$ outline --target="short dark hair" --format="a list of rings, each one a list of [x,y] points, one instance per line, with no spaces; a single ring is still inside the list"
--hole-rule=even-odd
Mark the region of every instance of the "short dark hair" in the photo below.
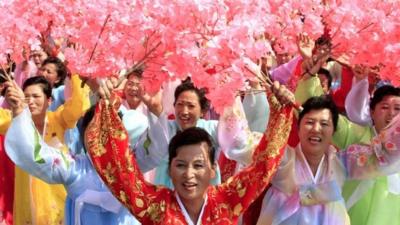
[[[51,56],[47,58],[46,58],[42,64],[42,67],[47,64],[53,64],[55,65],[57,69],[56,69],[58,81],[52,85],[56,88],[64,84],[65,79],[67,76],[68,72],[67,68],[63,62],[58,58],[56,57]]]
[[[323,75],[327,78],[328,82],[328,89],[330,89],[332,84],[332,77],[330,73],[327,69],[323,68],[320,68],[318,72],[319,76],[320,74]]]
[[[400,88],[389,85],[384,85],[375,90],[373,96],[370,101],[370,110],[374,110],[376,105],[380,102],[382,101],[385,96],[400,96]]]
[[[207,144],[208,148],[208,152],[210,163],[213,165],[215,162],[215,150],[212,137],[208,134],[208,132],[201,128],[196,127],[192,127],[177,133],[171,140],[168,147],[169,153],[169,163],[168,161],[169,166],[171,165],[172,161],[177,155],[177,149],[180,147],[188,145],[197,144],[204,142]]]
[[[140,67],[138,68],[133,70],[133,71],[126,75],[126,79],[128,79],[132,76],[135,76],[139,78],[140,79],[142,79],[144,70],[142,69],[144,68]]]
[[[38,85],[41,87],[42,87],[43,92],[46,96],[47,98],[51,98],[52,96],[52,87],[48,80],[43,76],[36,76],[28,78],[23,84],[23,86],[22,88],[24,92],[26,88],[33,85]]]
[[[303,110],[299,113],[298,124],[299,125],[303,117],[308,113],[313,110],[318,110],[327,109],[331,112],[332,116],[332,120],[334,128],[334,132],[335,130],[336,132],[339,115],[339,113],[337,107],[332,99],[329,95],[321,95],[323,96],[313,97],[309,98],[302,106]]]
[[[186,91],[193,91],[198,97],[200,106],[202,111],[204,112],[208,110],[210,106],[209,100],[206,97],[206,90],[202,88],[203,89],[200,89],[194,86],[194,85],[189,78],[185,80],[176,88],[174,95],[175,99],[174,101],[174,105],[175,105],[177,100],[180,95],[181,94]]]

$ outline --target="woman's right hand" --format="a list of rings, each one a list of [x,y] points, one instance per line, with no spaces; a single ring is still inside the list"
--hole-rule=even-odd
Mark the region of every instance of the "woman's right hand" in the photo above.
[[[13,113],[13,117],[15,117],[19,115],[24,109],[26,105],[25,100],[25,96],[21,88],[17,85],[15,81],[7,81],[5,84],[6,91],[5,98],[7,102],[10,106]]]

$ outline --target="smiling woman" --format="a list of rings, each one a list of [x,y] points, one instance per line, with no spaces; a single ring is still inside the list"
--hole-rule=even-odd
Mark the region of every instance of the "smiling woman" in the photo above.
[[[291,122],[291,107],[280,107],[276,104],[271,113],[271,121],[267,130],[253,155],[253,162],[249,167],[230,178],[227,182],[217,186],[210,185],[212,179],[215,175],[214,148],[212,138],[205,130],[195,127],[188,128],[176,134],[172,139],[169,145],[169,157],[168,170],[175,188],[175,191],[160,185],[156,186],[146,182],[137,165],[135,157],[129,149],[125,135],[114,135],[125,131],[114,109],[110,107],[102,100],[99,105],[94,118],[86,131],[86,138],[91,141],[88,145],[88,151],[92,158],[93,164],[103,180],[116,196],[142,224],[180,224],[201,224],[205,225],[214,224],[237,224],[238,218],[262,192],[268,184],[281,158],[283,149],[286,144]],[[101,127],[109,127],[112,129],[101,129]]]
[[[287,148],[285,155],[271,183],[271,187],[265,195],[258,225],[287,225],[291,224],[304,225],[327,225],[331,224],[340,225],[350,224],[341,189],[346,180],[365,180],[400,171],[397,166],[400,160],[400,116],[394,118],[392,126],[382,130],[382,133],[373,139],[371,146],[361,145],[351,145],[344,151],[339,151],[331,144],[332,138],[338,122],[338,111],[331,98],[327,96],[309,98],[303,105],[303,110],[299,115],[299,134],[300,142],[295,149]]]

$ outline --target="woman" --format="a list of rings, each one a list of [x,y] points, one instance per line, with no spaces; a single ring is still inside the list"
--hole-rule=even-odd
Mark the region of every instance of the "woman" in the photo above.
[[[361,143],[367,144],[371,143],[372,138],[378,134],[383,128],[389,124],[392,120],[400,111],[400,89],[395,87],[386,85],[381,87],[376,90],[372,98],[369,98],[368,81],[360,79],[352,88],[346,100],[346,110],[351,120],[359,122],[369,120],[369,126],[361,126],[350,121],[343,116],[339,116],[338,128],[333,137],[333,144],[339,148],[344,149],[352,144]],[[399,188],[393,188],[398,186],[399,180],[398,175],[394,174],[387,177],[381,177],[360,182],[358,181],[347,181],[343,188],[343,193],[349,213],[352,224],[400,224],[400,217],[388,216],[389,215],[397,215],[400,210],[400,205]],[[297,99],[306,99],[311,96],[321,94],[322,90],[321,86],[317,77],[312,77],[299,82]],[[356,73],[356,79],[360,73]]]
[[[49,57],[44,60],[41,67],[39,68],[38,73],[39,76],[44,76],[48,80],[52,87],[52,102],[49,107],[49,111],[55,111],[60,105],[64,104],[66,98],[64,92],[65,89],[64,82],[67,76],[67,69],[63,62],[59,58],[55,57]]]
[[[54,112],[48,111],[48,107],[51,102],[51,95],[52,91],[50,83],[42,76],[28,78],[24,83],[22,91],[15,83],[6,83],[7,90],[6,97],[11,105],[17,102],[22,102],[21,100],[26,100],[30,111],[31,111],[34,124],[40,135],[44,138],[45,142],[52,146],[63,146],[65,130],[76,126],[76,121],[82,116],[88,101],[88,96],[82,98],[81,79],[77,76],[73,76],[72,97],[65,104],[61,106]],[[63,223],[64,207],[66,193],[64,189],[61,185],[50,185],[38,179],[31,177],[16,166],[15,177],[14,207],[19,210],[14,210],[14,220],[15,224],[24,224],[28,223],[45,224],[54,224]],[[10,111],[2,109],[2,116],[0,120],[1,133],[4,134],[7,130],[11,122],[12,116]],[[36,155],[36,163],[42,163],[43,159],[38,155]],[[13,97],[19,99],[19,101],[12,101]]]
[[[97,174],[87,154],[85,149],[81,149],[83,154],[74,155],[70,150],[69,152],[59,151],[65,148],[65,145],[51,146],[44,142],[38,132],[32,124],[33,115],[23,106],[14,103],[21,98],[13,98],[14,102],[13,113],[14,118],[6,136],[7,153],[14,163],[34,176],[50,183],[63,184],[67,191],[67,199],[65,207],[65,223],[68,225],[129,225],[138,224],[134,217],[115,199]],[[134,110],[125,110],[123,113],[119,112],[122,117],[123,123],[129,134],[129,139],[131,146],[135,146],[141,134],[146,130],[149,138],[157,140],[159,144],[168,145],[169,140],[165,138],[166,135],[160,130],[166,130],[160,125],[166,122],[153,121],[153,129],[148,129],[148,123],[146,117],[140,113]],[[158,163],[165,154],[159,154],[160,151],[153,151],[152,147],[158,148],[157,144],[153,144],[148,151],[140,148],[135,148],[135,155],[137,156],[141,171],[146,172],[146,168],[153,163]],[[85,115],[82,120],[80,133],[84,134],[88,123],[92,120],[94,112],[94,106]],[[37,158],[42,159],[42,163],[37,163]],[[83,134],[80,141],[84,142]],[[32,152],[36,152],[35,156]]]
[[[303,109],[299,116],[299,132],[300,143],[295,149],[287,148],[284,158],[271,182],[271,186],[264,198],[263,207],[257,225],[280,224],[295,224],[299,225],[308,224],[330,224],[341,225],[350,223],[341,192],[341,188],[346,180],[355,179],[359,180],[372,178],[398,172],[400,145],[400,117],[396,118],[388,129],[383,129],[380,135],[373,139],[371,146],[353,145],[347,148],[347,150],[338,152],[335,147],[331,145],[332,139],[338,123],[338,111],[332,100],[328,96],[312,97],[303,104]]]
[[[280,107],[279,103],[275,102],[272,107],[271,122],[268,129],[253,156],[254,162],[250,167],[240,172],[225,183],[217,186],[210,186],[211,179],[216,176],[215,151],[210,135],[205,130],[191,126],[174,136],[169,145],[169,153],[168,172],[172,179],[175,191],[162,186],[153,185],[146,182],[137,166],[136,159],[129,149],[126,133],[112,106],[106,104],[105,101],[101,101],[97,108],[97,112],[85,134],[87,142],[85,143],[96,168],[103,180],[121,202],[144,224],[237,224],[238,217],[263,190],[267,185],[281,157],[280,151],[286,143],[290,126],[291,110],[287,107]],[[179,115],[186,126],[193,120],[190,116]],[[105,126],[112,129],[100,129]]]
[[[354,225],[363,224],[367,225],[378,224],[387,224],[400,225],[400,191],[399,187],[400,181],[399,174],[394,174],[386,177],[380,177],[376,179],[363,182],[347,182],[343,192],[348,196],[347,204],[351,221]],[[378,88],[371,99],[368,91],[369,85],[367,78],[358,81],[352,88],[346,100],[346,109],[351,120],[359,122],[364,121],[366,123],[360,123],[368,126],[363,126],[368,132],[371,137],[380,132],[400,111],[400,88],[387,85]]]
[[[239,155],[253,148],[257,141],[261,137],[259,133],[253,135],[248,128],[246,119],[242,109],[235,105],[234,109],[228,110],[220,117],[220,121],[201,119],[209,107],[209,101],[206,99],[204,90],[196,88],[190,80],[186,80],[176,88],[174,95],[175,99],[174,105],[175,113],[175,120],[168,121],[166,113],[161,113],[159,117],[164,117],[167,122],[164,127],[168,127],[168,139],[171,139],[176,133],[192,127],[199,127],[204,129],[212,136],[213,140],[217,145],[216,147],[218,151],[221,143],[230,148],[225,150],[228,155],[238,161],[250,161],[250,158],[241,159]],[[168,172],[167,154],[156,170],[155,184],[161,184],[166,186],[172,188],[172,184]],[[217,175],[211,183],[216,184],[220,184],[220,174],[217,166]],[[156,143],[157,140],[146,139],[143,143]],[[227,129],[230,127],[240,127],[240,129]],[[260,106],[260,110],[266,110]],[[160,147],[167,149],[167,146]],[[216,157],[219,155],[217,151]]]

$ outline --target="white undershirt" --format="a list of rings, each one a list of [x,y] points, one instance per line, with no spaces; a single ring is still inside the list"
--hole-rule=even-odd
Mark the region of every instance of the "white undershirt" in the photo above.
[[[188,213],[179,196],[175,191],[175,195],[178,203],[184,216],[186,221],[188,224],[189,225],[195,225],[193,221],[191,219]],[[207,203],[208,196],[206,195],[205,199],[203,204],[198,218],[197,221],[196,225],[201,225],[201,220],[204,210],[205,207]]]

